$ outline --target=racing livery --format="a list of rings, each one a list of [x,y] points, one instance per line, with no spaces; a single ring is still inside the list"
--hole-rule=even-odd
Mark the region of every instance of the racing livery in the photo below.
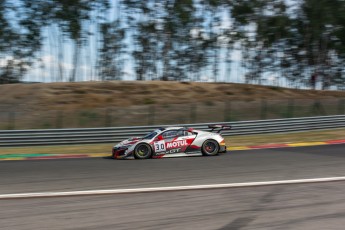
[[[138,137],[130,138],[119,143],[112,148],[112,157],[116,159],[129,159],[131,158],[140,159],[174,157],[189,156],[213,156],[226,152],[226,147],[224,139],[219,132],[232,127],[225,125],[209,125],[211,132],[207,131],[195,130],[191,128],[181,127],[169,127],[157,129],[143,137]]]

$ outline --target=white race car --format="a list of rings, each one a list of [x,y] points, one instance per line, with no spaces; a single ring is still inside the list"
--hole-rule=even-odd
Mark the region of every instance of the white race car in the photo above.
[[[219,132],[232,127],[225,125],[208,125],[212,129],[209,133],[208,131],[195,130],[191,128],[181,127],[174,127],[160,128],[142,137],[134,137],[123,141],[114,146],[112,150],[112,157],[116,159],[124,159],[133,158],[138,159],[159,158],[170,157],[193,156],[212,156],[227,152],[226,151],[226,147],[224,139]]]

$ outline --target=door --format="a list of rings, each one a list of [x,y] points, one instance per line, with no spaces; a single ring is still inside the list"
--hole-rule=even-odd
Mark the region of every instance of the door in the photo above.
[[[162,136],[164,140],[165,146],[165,154],[176,154],[185,152],[187,148],[191,145],[194,140],[196,136],[189,132],[188,131],[179,129],[180,130],[169,130],[163,133]]]

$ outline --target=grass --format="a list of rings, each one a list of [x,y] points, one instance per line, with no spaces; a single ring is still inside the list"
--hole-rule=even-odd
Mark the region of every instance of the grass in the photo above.
[[[107,124],[108,117],[104,115],[106,109],[112,109],[110,116],[115,118],[111,121],[113,126],[130,126],[154,124],[174,124],[183,122],[190,123],[195,123],[248,120],[267,118],[277,118],[307,116],[345,114],[345,91],[330,91],[302,90],[283,88],[272,86],[263,86],[243,84],[192,82],[188,83],[157,81],[111,81],[108,82],[43,83],[35,84],[18,84],[0,85],[0,95],[6,95],[6,97],[0,97],[0,128],[5,129],[69,128],[94,127],[102,127]],[[147,119],[145,113],[156,113],[153,120]]]
[[[250,135],[225,137],[225,140],[228,146],[245,146],[267,144],[282,144],[304,142],[317,142],[330,140],[345,139],[345,128],[335,129],[315,131],[301,132],[288,133],[274,134]]]
[[[314,142],[330,140],[343,139],[345,138],[345,129],[337,129],[314,131],[293,133],[275,134],[252,135],[238,136],[231,136],[225,137],[226,142],[227,146],[235,147],[255,145],[279,143],[280,144],[286,143],[307,142]],[[111,153],[111,147],[113,146],[112,142],[107,144],[95,144],[79,145],[57,146],[44,146],[22,147],[0,148],[0,154],[38,154],[40,153],[45,154],[49,153],[50,154],[102,154]]]
[[[92,82],[58,83],[23,84],[3,85],[0,86],[0,94],[7,96],[0,98],[0,105],[16,105],[17,110],[21,111],[25,108],[37,111],[44,111],[48,108],[52,110],[61,110],[88,108],[122,107],[121,108],[145,104],[155,104],[160,105],[173,104],[198,103],[208,102],[212,96],[212,101],[243,101],[257,99],[277,100],[294,99],[336,99],[345,97],[345,92],[337,91],[328,91],[302,90],[283,88],[272,86],[263,86],[242,84],[220,83],[205,83],[195,82],[186,84],[178,82],[147,81],[143,82],[139,81],[113,81],[109,82]]]
[[[92,144],[76,145],[72,145],[50,146],[41,146],[19,147],[10,147],[0,148],[0,155],[3,154],[41,154],[78,154],[101,153],[111,153],[111,149],[113,145],[113,144],[109,143],[107,144]]]

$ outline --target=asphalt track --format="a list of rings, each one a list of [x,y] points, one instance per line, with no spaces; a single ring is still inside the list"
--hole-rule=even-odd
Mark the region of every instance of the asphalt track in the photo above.
[[[146,193],[138,194],[27,199],[11,200],[0,200],[0,229],[7,229],[344,229],[345,219],[345,181],[324,183],[270,186],[250,188],[223,189],[192,191]],[[99,158],[58,160],[16,161],[0,162],[0,194],[32,192],[67,191],[99,189],[133,188],[227,183],[301,179],[345,176],[345,144],[324,146],[236,151],[217,157],[198,157],[150,160],[115,160]]]

